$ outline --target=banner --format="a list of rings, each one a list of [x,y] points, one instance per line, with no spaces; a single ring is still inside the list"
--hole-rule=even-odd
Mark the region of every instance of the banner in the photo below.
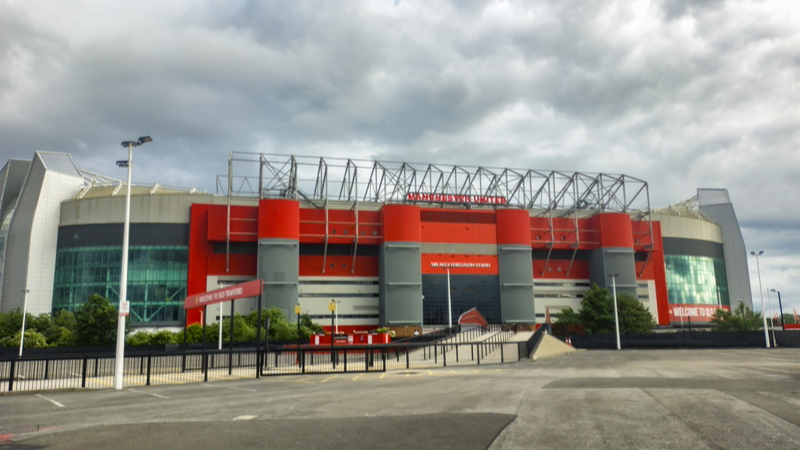
[[[226,287],[216,290],[190,296],[185,299],[184,309],[192,309],[218,303],[234,300],[240,298],[253,297],[261,294],[262,284],[261,280],[253,280],[253,281]]]
[[[720,307],[716,305],[700,304],[669,304],[669,314],[670,322],[674,323],[683,321],[684,322],[710,322],[717,309],[722,309],[730,311],[730,307],[726,306]]]

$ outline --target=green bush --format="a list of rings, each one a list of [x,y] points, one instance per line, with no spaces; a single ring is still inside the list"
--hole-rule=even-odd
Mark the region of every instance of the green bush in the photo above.
[[[90,346],[111,345],[116,342],[118,315],[116,307],[107,299],[97,294],[93,294],[86,303],[82,304],[75,313],[75,339],[77,344]]]
[[[721,309],[717,309],[711,321],[715,331],[753,331],[763,329],[763,323],[761,313],[752,310],[741,302],[733,312]]]
[[[47,347],[47,342],[44,336],[35,330],[26,330],[24,340],[24,348],[42,348]],[[8,336],[0,340],[0,346],[5,347],[20,347],[21,330],[12,336]]]
[[[126,339],[126,345],[136,346],[149,345],[152,336],[150,332],[144,331],[138,331]]]

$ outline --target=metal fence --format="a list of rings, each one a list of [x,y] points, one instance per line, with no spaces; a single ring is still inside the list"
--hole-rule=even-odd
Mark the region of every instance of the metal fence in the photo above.
[[[271,347],[260,352],[253,348],[243,348],[219,350],[178,350],[170,352],[127,353],[124,364],[124,386],[139,386],[159,384],[169,384],[281,375],[362,372],[382,372],[394,370],[506,363],[526,359],[529,353],[528,342],[507,342],[513,332],[489,333],[483,342],[461,342],[466,338],[456,335],[435,343],[403,343],[363,346],[341,346],[329,347],[304,345]],[[0,392],[113,387],[114,369],[114,354],[47,356],[0,359]]]

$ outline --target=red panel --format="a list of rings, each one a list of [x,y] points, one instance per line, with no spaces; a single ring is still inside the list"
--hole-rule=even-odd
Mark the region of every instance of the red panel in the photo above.
[[[299,276],[323,276],[340,277],[344,276],[355,277],[379,277],[379,266],[378,257],[372,256],[359,256],[356,258],[355,271],[351,273],[353,260],[352,256],[333,256],[329,255],[325,260],[325,273],[322,273],[323,261],[323,256],[319,255],[301,255],[300,259]]]
[[[530,217],[528,210],[502,209],[496,211],[497,233],[497,244],[500,245],[506,244],[511,245],[523,245],[530,246],[531,242]]]
[[[574,261],[568,276],[567,271],[569,267],[570,260],[550,260],[547,265],[548,270],[544,270],[545,264],[545,260],[533,260],[533,279],[590,279],[589,265],[588,261]]]
[[[575,223],[573,219],[567,218],[552,218],[552,235],[551,232],[550,220],[545,217],[531,217],[530,222],[532,247],[537,249],[548,248],[552,242],[555,249],[574,249],[573,244],[578,243],[578,248],[582,250],[590,250],[600,247],[600,233],[591,219],[578,219],[578,234],[576,237]]]
[[[259,201],[258,234],[258,238],[276,238],[294,240],[299,240],[299,231],[300,215],[299,202],[293,200],[279,199],[265,199]]]
[[[354,210],[328,210],[328,228],[327,233],[330,243],[352,243],[354,239],[356,226]],[[300,209],[299,237],[301,243],[323,243],[326,233],[326,223],[325,210],[317,209]],[[359,211],[358,216],[359,242],[374,244],[382,243],[382,234],[381,211]]]
[[[664,253],[663,252],[661,222],[653,222],[653,240],[656,244],[654,246],[654,252],[649,263],[652,267],[655,283],[657,306],[659,317],[659,325],[668,325],[667,319],[668,309],[668,294]]]
[[[187,284],[187,295],[191,295],[205,292],[207,283],[206,281],[207,269],[207,258],[210,251],[209,244],[207,240],[208,230],[208,219],[209,205],[197,204],[192,204],[190,208],[190,227]],[[201,309],[191,310],[186,312],[186,323],[189,325],[201,322]]]
[[[421,242],[420,211],[419,207],[411,205],[392,204],[394,205],[385,205],[382,209],[382,220],[384,232],[384,242]]]
[[[451,265],[450,269],[450,273],[454,275],[498,275],[498,268],[497,257],[493,255],[474,255],[452,254],[422,254],[422,274],[447,274],[446,265]]]
[[[212,254],[208,256],[207,271],[207,275],[225,275],[248,276],[257,277],[257,255],[253,254],[230,254],[229,264],[229,271],[226,272],[226,254]]]
[[[486,244],[496,245],[496,226],[493,224],[477,224],[453,223],[422,222],[421,226],[422,230],[421,236],[422,242],[433,243],[463,243]]]
[[[258,208],[245,206],[231,206],[231,235],[230,240],[234,242],[253,242],[257,241],[258,213]],[[228,205],[208,205],[209,209],[208,218],[208,241],[226,241]]]
[[[596,228],[600,230],[600,246],[604,248],[610,247],[625,248],[633,248],[632,225],[630,215],[622,213],[601,213],[591,218]]]

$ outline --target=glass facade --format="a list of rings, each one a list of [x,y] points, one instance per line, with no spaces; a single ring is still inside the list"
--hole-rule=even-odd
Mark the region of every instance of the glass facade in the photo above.
[[[450,275],[452,316],[453,324],[457,323],[459,315],[475,307],[484,317],[488,323],[501,323],[499,276],[489,275]],[[428,275],[422,274],[423,302],[423,323],[439,325],[448,324],[447,297],[447,275]]]
[[[129,250],[128,273],[128,297],[132,322],[179,322],[184,318],[183,301],[186,295],[188,260],[188,246],[131,246]],[[113,304],[118,304],[122,248],[118,247],[91,247],[59,249],[56,258],[53,309],[54,313],[62,309],[74,311],[94,293],[109,298]]]
[[[728,287],[724,261],[720,259],[700,256],[674,255],[665,255],[666,275],[669,304],[698,304],[717,305],[719,301],[724,306],[730,306]]]

